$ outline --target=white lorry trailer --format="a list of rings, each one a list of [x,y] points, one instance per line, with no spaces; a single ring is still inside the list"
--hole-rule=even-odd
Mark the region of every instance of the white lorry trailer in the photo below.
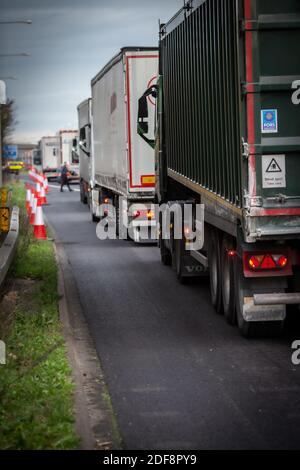
[[[65,162],[69,165],[70,171],[70,176],[68,180],[79,181],[79,163],[78,140],[78,130],[59,130],[58,134],[60,141],[60,159],[59,166],[63,165]]]
[[[42,170],[50,181],[52,179],[57,179],[58,175],[58,169],[60,165],[60,140],[58,136],[45,136],[41,138],[39,146],[40,153],[41,159]]]
[[[78,114],[79,138],[79,162],[80,184],[80,198],[81,202],[85,204],[88,202],[88,198],[91,174],[91,99],[89,98],[79,104],[77,108]]]
[[[103,215],[101,211],[101,205],[108,202],[116,207],[117,227],[122,213],[122,221],[125,213],[127,218],[125,225],[130,224],[133,230],[132,236],[135,242],[147,241],[146,231],[151,232],[156,224],[151,206],[154,201],[155,179],[154,150],[135,132],[138,109],[138,99],[146,87],[156,83],[158,68],[158,48],[149,48],[134,47],[122,49],[92,80],[91,84],[92,92],[92,143],[90,207],[93,220],[99,220]],[[148,120],[153,119],[155,111],[155,101],[150,97]],[[146,209],[139,211],[132,208],[141,202]]]

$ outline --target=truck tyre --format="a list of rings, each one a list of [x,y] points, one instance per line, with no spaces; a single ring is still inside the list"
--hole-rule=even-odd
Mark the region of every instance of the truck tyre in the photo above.
[[[100,220],[99,218],[92,213],[92,222],[98,223]]]
[[[272,337],[281,335],[283,331],[284,323],[283,321],[257,322],[250,322],[246,321],[243,317],[243,313],[244,297],[248,297],[252,294],[247,287],[245,278],[244,278],[242,262],[240,258],[236,257],[235,264],[235,281],[236,311],[238,326],[241,334],[246,338],[251,338]]]
[[[168,248],[166,247],[166,243],[164,239],[162,237],[162,214],[160,214],[159,217],[159,223],[160,227],[159,234],[159,244],[161,260],[162,264],[166,266],[171,266],[172,264],[172,255]]]
[[[231,325],[235,325],[236,323],[235,291],[234,284],[234,257],[228,255],[228,250],[234,249],[234,243],[231,237],[225,235],[223,238],[221,250],[221,256],[222,278],[222,295],[223,307],[224,315],[227,321]]]
[[[160,238],[159,242],[161,259],[162,264],[163,264],[166,266],[171,266],[172,264],[172,257],[170,252],[166,246],[165,244],[165,240],[164,239]],[[161,235],[159,236],[161,237]]]
[[[93,212],[93,204],[91,200],[89,205],[91,217],[92,222],[99,222],[100,220]]]
[[[87,204],[88,200],[88,199],[85,192],[84,187],[84,185],[82,181],[80,183],[80,200],[83,204]]]
[[[174,239],[174,267],[176,272],[176,276],[179,282],[183,284],[186,282],[186,278],[183,276],[182,269],[183,271],[182,262],[182,257],[184,253],[184,240],[180,239],[176,239],[175,241]]]
[[[114,201],[115,214],[116,230],[116,234],[117,238],[119,238],[120,232],[120,216],[119,201],[119,197],[117,196],[115,196]]]
[[[209,261],[210,283],[211,300],[215,309],[218,314],[223,314],[222,293],[222,283],[221,266],[220,247],[220,243],[218,233],[215,229],[210,232],[209,255]]]
[[[82,182],[80,182],[80,202],[83,203],[83,191]]]

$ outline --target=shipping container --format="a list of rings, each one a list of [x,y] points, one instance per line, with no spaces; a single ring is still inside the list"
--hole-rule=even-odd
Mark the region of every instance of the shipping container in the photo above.
[[[58,136],[44,136],[41,140],[39,146],[40,154],[41,156],[42,170],[48,178],[50,180],[57,179],[58,175],[58,170],[60,166],[60,140]]]
[[[79,181],[79,165],[78,134],[78,130],[63,130],[59,130],[58,134],[60,141],[60,159],[59,157],[60,168],[66,162],[70,170],[70,176],[68,180]]]
[[[92,92],[92,170],[93,176],[90,207],[93,217],[96,221],[99,217],[100,204],[107,199],[118,208],[121,197],[123,202],[122,214],[126,211],[131,218],[131,204],[141,202],[148,207],[154,199],[155,184],[154,151],[136,132],[138,98],[146,87],[152,83],[156,83],[158,67],[158,53],[157,48],[130,47],[122,49],[95,77],[91,82]],[[141,226],[144,225],[150,228],[156,223],[147,216],[143,217],[139,216],[132,222],[135,226],[135,233],[134,238],[136,242],[140,241]],[[155,102],[151,100],[149,113],[154,117],[155,107]]]
[[[195,252],[187,250],[187,240],[180,243],[161,237],[160,246],[163,262],[173,264],[181,281],[188,276],[202,274],[201,270],[193,269],[195,260],[210,276],[212,302],[218,312],[224,312],[229,324],[237,321],[243,334],[248,335],[282,329],[287,304],[300,304],[300,252],[299,248],[300,228],[300,110],[299,102],[300,72],[300,1],[294,0],[191,0],[167,23],[160,27],[159,85],[152,93],[158,95],[156,134],[156,188],[158,200],[170,206],[173,201],[204,203],[204,249]],[[152,92],[150,87],[140,100]]]

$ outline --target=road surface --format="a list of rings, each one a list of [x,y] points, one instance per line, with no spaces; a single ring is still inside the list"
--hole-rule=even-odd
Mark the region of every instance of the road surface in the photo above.
[[[153,246],[140,246],[128,241],[99,241],[96,236],[96,225],[91,222],[88,208],[80,203],[78,191],[61,193],[53,186],[49,198],[50,205],[44,210],[62,242],[72,267],[85,315],[103,368],[125,449],[273,449],[300,448],[300,366],[294,366],[291,361],[291,342],[300,338],[299,322],[295,321],[282,339],[247,340],[242,338],[237,329],[229,326],[222,317],[215,314],[210,302],[208,281],[194,280],[187,285],[179,285],[171,269],[160,264],[159,250]]]

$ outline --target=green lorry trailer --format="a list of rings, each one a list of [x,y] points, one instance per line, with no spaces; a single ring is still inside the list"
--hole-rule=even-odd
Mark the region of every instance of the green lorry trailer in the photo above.
[[[159,73],[157,85],[146,91],[139,103],[138,133],[156,148],[156,201],[171,207],[174,202],[195,204],[204,204],[204,245],[202,250],[188,251],[186,240],[178,241],[172,235],[165,239],[161,231],[159,243],[163,263],[172,265],[179,280],[184,281],[186,277],[209,275],[212,302],[217,312],[223,313],[230,324],[237,323],[243,335],[274,334],[282,329],[289,304],[299,309],[300,297],[300,6],[299,0],[195,0],[186,2],[183,8],[166,24],[160,25],[159,38]],[[145,107],[150,93],[157,98],[155,143],[147,139],[147,125],[143,124],[147,115]]]

